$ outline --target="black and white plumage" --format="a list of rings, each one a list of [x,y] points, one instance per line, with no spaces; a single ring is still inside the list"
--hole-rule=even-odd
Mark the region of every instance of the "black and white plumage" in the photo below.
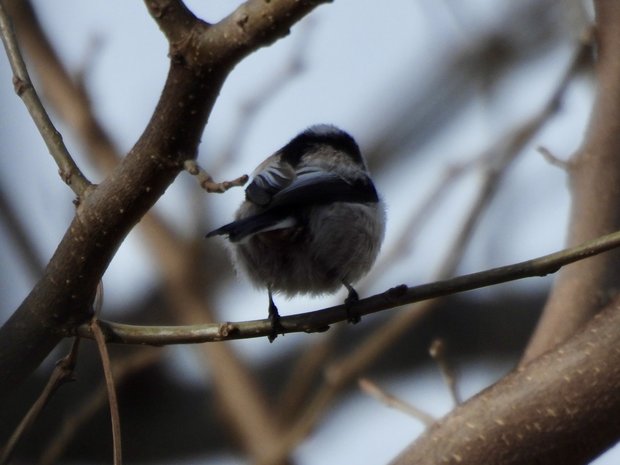
[[[288,295],[333,293],[343,284],[349,291],[348,301],[358,299],[352,285],[369,271],[377,256],[384,236],[385,222],[384,206],[377,193],[357,144],[349,134],[331,125],[315,125],[304,131],[257,167],[246,190],[246,198],[236,213],[234,221],[211,232],[206,236],[225,235],[231,242],[236,267],[242,270],[256,286],[267,288],[269,292],[270,314],[276,335],[279,315],[272,299],[272,291]]]

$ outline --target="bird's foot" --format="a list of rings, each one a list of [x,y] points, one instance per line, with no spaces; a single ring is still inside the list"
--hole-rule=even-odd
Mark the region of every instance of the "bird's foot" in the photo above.
[[[345,307],[347,316],[347,320],[349,323],[356,324],[361,321],[361,316],[352,307],[352,305],[359,301],[359,297],[357,293],[353,287],[349,284],[345,282],[344,284],[348,291],[348,295],[344,302]]]
[[[284,333],[284,329],[280,321],[281,319],[278,309],[273,301],[272,296],[270,291],[269,296],[269,301],[268,318],[271,324],[271,332],[268,336],[269,343],[272,343],[276,339],[278,335]]]

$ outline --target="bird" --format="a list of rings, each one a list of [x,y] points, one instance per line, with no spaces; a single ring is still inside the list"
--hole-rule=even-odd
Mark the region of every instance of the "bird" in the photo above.
[[[272,298],[275,292],[290,297],[300,294],[319,295],[336,292],[342,285],[349,291],[344,303],[348,307],[360,298],[352,285],[369,272],[377,257],[385,234],[386,215],[384,202],[378,194],[358,145],[350,134],[330,124],[316,124],[301,132],[280,149],[263,161],[252,173],[252,180],[245,190],[245,198],[236,212],[233,221],[208,233],[206,237],[223,236],[228,238],[235,268],[245,274],[256,287],[267,289],[269,301],[268,314],[272,329],[269,339],[271,343],[282,330],[279,311]],[[361,318],[348,314],[350,322],[357,322]]]

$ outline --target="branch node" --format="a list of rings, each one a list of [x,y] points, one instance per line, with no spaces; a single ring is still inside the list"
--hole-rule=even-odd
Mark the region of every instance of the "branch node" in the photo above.
[[[249,16],[248,14],[244,12],[240,12],[238,16],[235,21],[237,25],[238,26],[242,29],[244,29],[246,24],[249,20]]]
[[[148,6],[150,13],[154,19],[160,19],[165,15],[166,11],[169,7],[169,5],[165,4],[164,5],[160,4],[160,2],[153,1],[149,1]]]
[[[228,337],[233,333],[239,329],[233,324],[229,322],[225,322],[225,323],[220,324],[218,328],[218,336],[222,338],[226,338]]]
[[[20,97],[21,97],[23,93],[31,87],[27,82],[15,75],[14,75],[12,79],[13,84],[15,93]]]
[[[66,170],[62,168],[59,168],[58,173],[62,180],[64,182],[68,185],[71,185],[71,181],[73,174],[70,170]]]

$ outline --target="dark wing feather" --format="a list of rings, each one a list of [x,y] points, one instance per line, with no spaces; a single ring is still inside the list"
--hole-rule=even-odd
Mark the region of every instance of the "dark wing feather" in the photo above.
[[[351,183],[346,181],[338,175],[320,170],[307,169],[299,172],[296,178],[281,189],[276,189],[277,183],[286,178],[273,176],[263,177],[257,176],[258,182],[253,182],[246,191],[248,200],[259,205],[264,206],[265,210],[258,214],[229,223],[207,234],[207,238],[218,235],[227,235],[232,242],[237,242],[253,234],[266,230],[278,228],[278,223],[286,224],[285,220],[292,217],[298,209],[315,205],[320,205],[335,202],[342,202],[365,203],[378,202],[378,195],[372,182],[368,177],[361,178]],[[290,227],[289,223],[282,227]],[[260,203],[266,201],[266,204]]]
[[[267,211],[262,213],[235,221],[225,225],[213,231],[209,232],[206,236],[207,238],[219,235],[226,235],[233,242],[237,242],[249,236],[258,232],[269,228],[275,225],[283,219],[282,214],[276,211]]]
[[[246,189],[246,198],[253,203],[260,206],[266,206],[270,203],[273,196],[278,192],[290,185],[294,181],[296,174],[289,165],[270,165],[258,173]]]
[[[291,184],[274,194],[268,208],[295,207],[304,206],[319,205],[334,202],[346,202],[361,203],[378,202],[378,196],[372,181],[367,177],[361,178],[353,182],[348,182],[336,174],[323,171],[307,171],[299,174]]]

